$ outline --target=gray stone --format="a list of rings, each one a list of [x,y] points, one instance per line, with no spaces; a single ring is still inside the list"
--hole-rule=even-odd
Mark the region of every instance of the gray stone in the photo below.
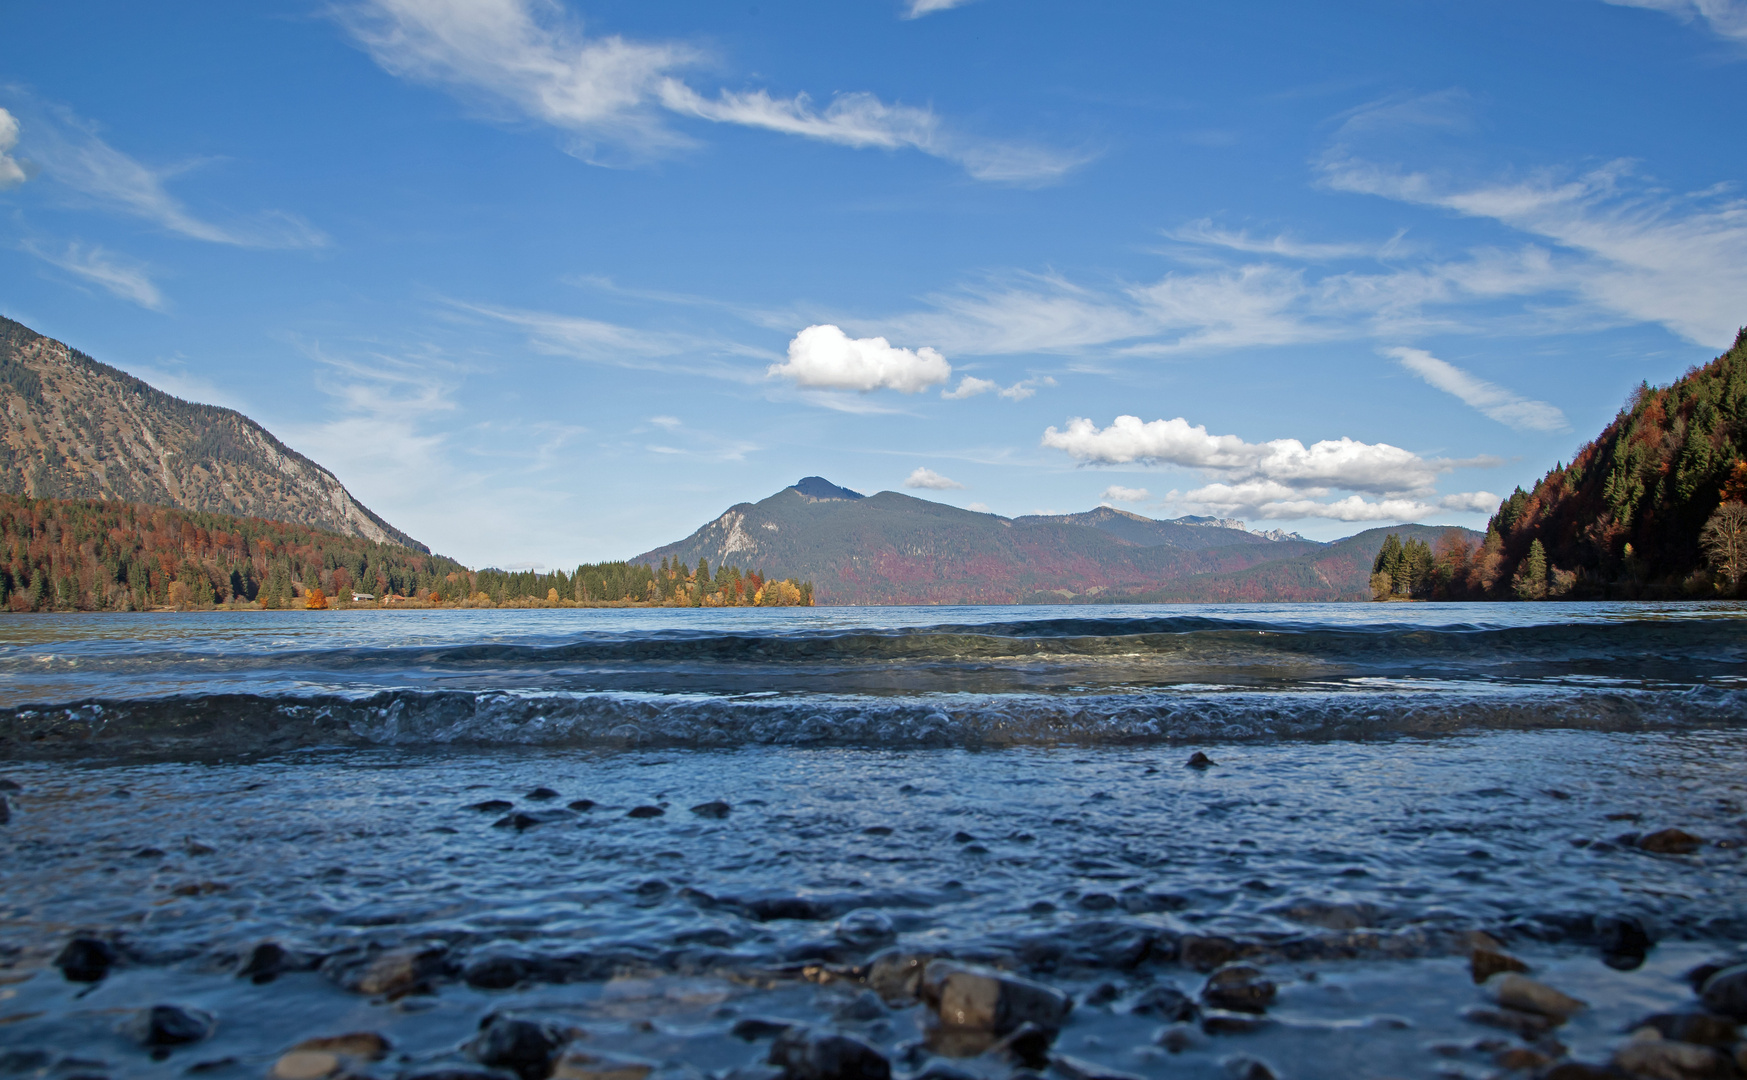
[[[1261,1013],[1273,1002],[1277,992],[1277,986],[1265,977],[1259,969],[1245,965],[1231,965],[1214,972],[1208,979],[1201,993],[1202,1001],[1214,1007],[1238,1012]]]
[[[921,993],[945,1026],[991,1031],[998,1035],[1006,1035],[1028,1022],[1051,1030],[1060,1028],[1072,1007],[1072,999],[1060,990],[1000,971],[937,960],[927,964],[921,984]]]
[[[1588,1006],[1585,1002],[1567,995],[1550,986],[1518,974],[1508,973],[1493,977],[1485,985],[1498,1003],[1508,1008],[1538,1014],[1561,1023]]]
[[[445,971],[447,952],[445,946],[419,946],[370,953],[345,952],[330,956],[321,966],[321,973],[348,991],[369,995],[383,995],[394,998],[428,988],[430,981]]]
[[[1027,1067],[1040,1070],[1047,1067],[1050,1061],[1049,1051],[1057,1033],[1028,1021],[996,1043],[987,1051],[988,1055],[1019,1063]]]
[[[525,1080],[544,1080],[551,1073],[554,1059],[559,1051],[569,1040],[569,1033],[553,1024],[494,1014],[486,1017],[478,1034],[467,1047],[468,1053],[481,1064],[509,1069]]]
[[[1130,1007],[1130,1011],[1134,1014],[1157,1017],[1167,1022],[1192,1022],[1199,1013],[1199,1009],[1191,998],[1176,987],[1167,984],[1152,987],[1141,993]]]
[[[1652,1015],[1635,1026],[1639,1029],[1650,1028],[1666,1039],[1721,1048],[1730,1046],[1736,1042],[1738,1034],[1736,1022],[1731,1018],[1704,1012],[1670,1013]]]
[[[691,807],[690,812],[700,817],[719,820],[728,817],[731,811],[731,805],[721,800],[715,800]]]
[[[864,979],[867,985],[888,1003],[898,1003],[913,1000],[920,996],[920,985],[925,968],[933,958],[928,955],[891,950],[876,956],[869,965]]]
[[[208,1013],[173,1005],[156,1005],[140,1011],[131,1022],[131,1032],[142,1045],[153,1047],[168,1047],[201,1041],[210,1035],[214,1027],[214,1018]]]
[[[93,983],[101,981],[118,960],[117,952],[109,943],[97,938],[85,937],[75,937],[66,944],[53,962],[67,981]]]
[[[1232,1080],[1277,1080],[1277,1074],[1274,1069],[1262,1060],[1245,1055],[1235,1055],[1222,1060],[1221,1064],[1226,1076]]]
[[[1723,969],[1710,976],[1704,983],[1700,995],[1705,1007],[1711,1011],[1733,1018],[1738,1022],[1747,1022],[1747,964],[1741,964]]]
[[[1689,854],[1697,850],[1705,841],[1678,828],[1667,828],[1638,837],[1636,843],[1639,848],[1648,852],[1662,854]]]
[[[783,1033],[773,1043],[768,1060],[770,1064],[781,1067],[787,1080],[889,1080],[891,1073],[890,1061],[871,1045],[852,1036],[797,1027]]]
[[[1725,1055],[1709,1047],[1657,1038],[1648,1040],[1633,1040],[1614,1053],[1613,1064],[1619,1069],[1645,1080],[1731,1080],[1734,1074],[1733,1065]]]

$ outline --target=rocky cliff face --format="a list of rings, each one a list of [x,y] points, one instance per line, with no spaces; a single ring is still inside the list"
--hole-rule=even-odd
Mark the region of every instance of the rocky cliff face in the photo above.
[[[9,319],[0,317],[0,491],[40,498],[100,498],[149,503],[191,510],[285,521],[428,552],[428,548],[398,530],[354,499],[332,473],[287,447],[258,424],[234,410],[185,402]]]

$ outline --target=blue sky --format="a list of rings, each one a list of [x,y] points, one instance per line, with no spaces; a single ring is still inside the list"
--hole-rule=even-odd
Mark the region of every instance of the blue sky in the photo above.
[[[638,553],[811,473],[868,492],[889,488],[1008,515],[1116,505],[1158,517],[1210,513],[1326,539],[1406,519],[1481,525],[1501,494],[1532,481],[1604,426],[1639,381],[1664,382],[1721,352],[1747,318],[1747,3],[1742,0],[1173,4],[1024,0],[650,3],[521,0],[265,0],[248,4],[25,3],[8,8],[0,75],[0,311],[184,397],[238,407],[337,474],[361,500],[413,535],[471,564],[559,566]]]

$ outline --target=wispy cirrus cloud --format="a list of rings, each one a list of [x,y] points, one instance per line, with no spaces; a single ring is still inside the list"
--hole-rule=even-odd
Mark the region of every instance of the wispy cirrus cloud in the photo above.
[[[15,88],[9,88],[8,95],[25,100],[25,122],[18,122],[19,141],[43,176],[75,199],[108,211],[138,217],[172,233],[206,242],[254,248],[309,248],[326,246],[326,235],[293,214],[273,209],[221,223],[194,213],[169,191],[165,182],[194,166],[152,168],[106,142],[94,125],[62,107],[37,103]]]
[[[672,115],[765,130],[857,148],[909,149],[954,162],[978,179],[1018,184],[1052,183],[1090,159],[1087,155],[976,137],[956,131],[929,108],[888,103],[865,91],[841,94],[820,109],[804,94],[777,97],[766,90],[699,92],[681,77],[705,58],[696,48],[676,42],[638,42],[616,35],[592,36],[555,0],[362,0],[335,10],[339,22],[382,68],[399,77],[446,88],[475,104],[542,122],[567,134],[573,154],[596,163],[622,153],[634,161],[659,156],[691,142],[668,122]]]
[[[1403,347],[1387,349],[1386,354],[1392,356],[1405,368],[1435,388],[1456,397],[1490,418],[1515,429],[1552,432],[1568,430],[1569,426],[1562,411],[1548,403],[1524,398],[1502,387],[1481,379],[1423,350]]]
[[[975,1],[973,0],[910,0],[902,16],[906,19],[916,19],[932,13],[953,9]]]
[[[47,263],[84,280],[100,286],[118,297],[151,310],[165,310],[165,299],[143,264],[113,254],[98,245],[88,245],[75,241],[60,247],[50,247],[28,239],[20,246],[26,251]]]
[[[1717,35],[1738,42],[1747,42],[1747,3],[1742,0],[1604,0],[1609,4],[1662,11],[1688,22],[1695,21],[1703,22]]]

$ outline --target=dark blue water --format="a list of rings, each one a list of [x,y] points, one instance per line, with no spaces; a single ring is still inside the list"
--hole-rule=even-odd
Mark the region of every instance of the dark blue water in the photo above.
[[[1291,607],[278,613],[21,617],[0,622],[0,777],[14,784],[0,847],[0,1048],[0,1068],[33,1075],[261,1076],[297,1040],[358,1029],[383,1032],[397,1047],[373,1076],[480,1065],[463,1046],[493,1011],[564,1022],[667,1077],[749,1077],[770,1046],[731,1035],[736,1018],[773,1015],[863,1037],[907,1075],[941,1061],[927,1006],[868,997],[865,965],[886,950],[983,962],[1059,986],[1083,999],[1054,1044],[1060,1080],[1085,1064],[1145,1076],[1224,1076],[1254,1057],[1284,1076],[1483,1076],[1524,1039],[1462,1018],[1487,999],[1465,970],[1474,931],[1490,933],[1552,983],[1592,1004],[1534,1052],[1603,1061],[1647,1012],[1693,1004],[1680,972],[1747,942],[1747,611],[1716,605],[1335,605]],[[1196,941],[1263,969],[1280,990],[1260,1029],[1242,1035],[1176,1028],[1133,1008],[1151,988],[1200,989]],[[441,957],[427,984],[405,997],[346,990],[335,956],[412,946]],[[175,1003],[217,1018],[206,1038],[154,1054],[136,1036],[140,1008]],[[78,934],[109,942],[116,964],[99,983],[69,982],[50,962]],[[288,970],[260,983],[235,972],[264,940],[329,971]],[[1639,839],[1674,826],[1698,841],[1686,852],[1646,850]],[[1013,1063],[970,1055],[953,1066],[995,1080]],[[518,976],[502,986],[478,974],[504,956]],[[1647,939],[1621,957],[1621,926]]]

